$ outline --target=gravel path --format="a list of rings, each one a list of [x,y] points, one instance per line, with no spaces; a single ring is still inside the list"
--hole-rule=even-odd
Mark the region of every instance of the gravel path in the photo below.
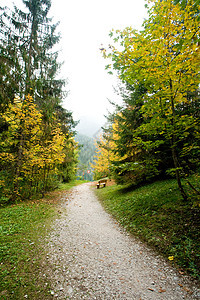
[[[104,211],[90,187],[90,184],[84,184],[74,188],[66,194],[60,207],[61,217],[54,222],[53,229],[50,235],[47,258],[52,267],[51,280],[53,286],[52,295],[54,299],[129,299],[133,300],[156,299],[176,300],[181,299],[200,299],[200,290],[187,280],[182,277],[161,258],[157,256],[141,242],[130,236]]]

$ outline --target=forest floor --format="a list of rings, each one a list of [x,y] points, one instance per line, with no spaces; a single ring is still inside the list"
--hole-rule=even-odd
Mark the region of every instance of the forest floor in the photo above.
[[[103,209],[94,192],[95,187],[91,187],[91,183],[87,183],[75,187],[63,195],[61,200],[58,205],[60,216],[55,219],[48,237],[47,236],[46,255],[43,272],[48,275],[52,288],[51,292],[52,298],[59,299],[124,299],[129,300],[160,299],[173,300],[184,299],[200,299],[200,291],[194,281],[192,281],[185,275],[183,276],[166,261],[143,243],[121,228],[115,220]]]

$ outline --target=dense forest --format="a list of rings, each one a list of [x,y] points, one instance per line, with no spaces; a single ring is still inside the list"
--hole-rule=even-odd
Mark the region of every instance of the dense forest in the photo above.
[[[107,115],[107,123],[99,142],[95,145],[94,140],[80,135],[75,139],[74,129],[76,125],[70,112],[62,107],[62,101],[66,96],[66,81],[59,78],[60,63],[58,52],[54,50],[61,38],[57,31],[58,24],[54,24],[48,15],[51,5],[51,0],[22,0],[24,10],[14,5],[12,9],[0,6],[0,166],[0,204],[41,194],[56,187],[59,181],[67,182],[76,176],[89,180],[96,179],[110,175],[119,183],[141,184],[162,178],[175,177],[183,199],[199,197],[200,193],[196,184],[190,181],[191,174],[198,183],[199,175],[200,133],[199,70],[200,61],[199,48],[200,43],[199,0],[182,1],[178,0],[157,1],[149,0],[147,5],[148,17],[144,22],[141,32],[130,27],[110,32],[111,44],[101,48],[103,56],[108,62],[106,68],[110,74],[115,74],[119,79],[118,93],[122,99],[122,105],[116,105],[113,98],[114,112]],[[77,168],[79,154],[79,164]]]
[[[58,77],[61,64],[58,60],[58,52],[54,51],[54,47],[59,41],[61,37],[57,33],[57,24],[53,24],[48,15],[51,5],[51,0],[22,0],[24,7],[24,11],[14,5],[12,9],[0,6],[1,13],[0,18],[0,204],[41,194],[56,187],[59,180],[68,181],[75,176],[77,159],[77,145],[74,139],[74,133],[73,129],[75,125],[71,113],[62,107],[62,101],[66,95],[65,88],[66,82]]]
[[[97,176],[113,176],[118,183],[128,183],[134,185],[142,184],[159,179],[175,177],[183,199],[198,199],[200,194],[197,184],[199,180],[200,132],[200,111],[199,78],[200,55],[199,54],[200,38],[199,1],[148,1],[148,18],[144,21],[142,31],[137,31],[132,28],[127,28],[123,30],[111,31],[110,36],[113,42],[108,46],[101,49],[103,56],[108,62],[106,68],[110,74],[116,74],[120,80],[118,91],[123,100],[122,106],[114,103],[115,111],[108,116],[108,125],[104,129],[104,133],[95,158],[96,162],[95,171]],[[196,179],[192,184],[190,180],[191,175]]]
[[[78,166],[77,167],[77,178],[82,179],[93,181],[93,169],[91,166],[94,160],[94,156],[96,151],[96,147],[94,139],[85,135],[79,134],[77,134],[75,138],[75,139],[79,146]]]

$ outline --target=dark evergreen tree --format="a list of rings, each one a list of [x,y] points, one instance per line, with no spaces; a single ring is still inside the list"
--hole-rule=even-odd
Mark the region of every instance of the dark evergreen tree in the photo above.
[[[111,141],[114,135],[118,137],[115,141],[116,148],[112,149],[107,149],[122,158],[118,161],[113,161],[111,165],[111,171],[116,181],[120,183],[130,183],[135,184],[151,180],[162,177],[162,178],[168,176],[165,171],[173,166],[169,144],[156,130],[148,131],[140,130],[141,126],[148,126],[149,120],[143,116],[141,109],[143,102],[143,97],[146,92],[146,90],[143,84],[131,85],[127,82],[120,87],[119,88],[119,92],[123,100],[123,104],[121,106],[113,104],[116,108],[114,112],[107,117],[108,123],[106,128],[104,128],[104,139]],[[117,124],[117,129],[111,125],[115,123]],[[104,148],[108,146],[105,144]]]
[[[19,53],[18,42],[20,38],[18,33],[17,33],[13,24],[12,14],[10,10],[6,7],[0,7],[0,13],[1,11],[0,18],[0,112],[3,113],[7,107],[8,104],[13,102],[15,95],[19,93],[21,83],[22,79],[22,72],[19,60]]]

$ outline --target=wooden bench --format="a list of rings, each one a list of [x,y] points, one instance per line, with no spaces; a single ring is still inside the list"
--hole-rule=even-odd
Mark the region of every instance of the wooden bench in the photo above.
[[[107,182],[107,179],[102,179],[98,181],[97,185],[97,189],[99,189],[101,184],[103,184],[103,187],[105,187]]]

